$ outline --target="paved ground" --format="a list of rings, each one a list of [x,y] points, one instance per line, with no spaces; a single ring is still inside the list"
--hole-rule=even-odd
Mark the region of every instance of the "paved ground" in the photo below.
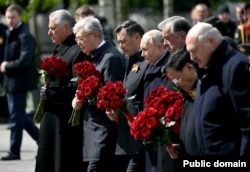
[[[34,172],[35,162],[35,158],[37,149],[37,145],[36,144],[27,133],[26,131],[23,131],[23,140],[21,150],[21,160],[13,161],[1,161],[0,159],[0,172]],[[4,122],[0,122],[0,157],[5,156],[9,148],[10,142],[9,144],[10,138],[10,130],[7,130],[8,123]]]

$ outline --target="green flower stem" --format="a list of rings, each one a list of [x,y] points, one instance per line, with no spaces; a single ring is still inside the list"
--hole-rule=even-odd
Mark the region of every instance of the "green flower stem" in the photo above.
[[[79,125],[80,121],[80,112],[82,111],[73,109],[73,111],[72,111],[70,119],[69,119],[68,123],[71,123],[72,127],[73,126]]]
[[[34,115],[33,120],[35,123],[40,123],[43,116],[43,114],[44,100],[42,99],[40,99],[38,106]]]

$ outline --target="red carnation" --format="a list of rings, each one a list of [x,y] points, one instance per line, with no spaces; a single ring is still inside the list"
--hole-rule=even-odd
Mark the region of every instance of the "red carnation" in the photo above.
[[[131,123],[133,120],[132,114],[128,113],[127,107],[127,103],[125,99],[125,96],[126,90],[123,86],[122,82],[120,81],[110,82],[110,81],[100,88],[97,97],[97,106],[99,109],[107,111],[112,113],[115,117],[114,117],[117,123],[119,120],[118,118],[119,114],[124,114],[127,120]]]
[[[161,146],[166,145],[171,145],[171,139],[170,132],[179,133],[180,127],[180,120],[182,111],[183,101],[182,93],[170,91],[166,88],[162,86],[153,89],[148,97],[144,99],[145,106],[146,106],[144,110],[138,113],[136,118],[131,125],[130,132],[133,137],[137,140],[141,140],[146,143],[152,143],[154,148],[157,149],[159,142]]]
[[[45,84],[45,88],[49,87],[50,83],[56,80],[56,79],[60,79],[60,78],[69,76],[70,72],[70,71],[68,68],[67,62],[65,61],[60,57],[53,56],[51,57],[45,57],[41,63],[40,66],[40,70],[39,72],[44,79]],[[36,123],[39,123],[41,121],[42,117],[44,101],[43,99],[40,99],[39,103],[34,116],[33,119]]]
[[[77,87],[76,96],[79,101],[83,104],[87,102],[90,104],[94,104],[95,102],[96,96],[97,94],[102,81],[101,73],[97,70],[94,64],[89,62],[85,60],[85,61],[77,63],[74,66],[74,70],[78,78],[74,78],[73,81],[77,81]],[[77,110],[73,109],[69,122],[72,126],[79,125],[80,115],[80,110]]]

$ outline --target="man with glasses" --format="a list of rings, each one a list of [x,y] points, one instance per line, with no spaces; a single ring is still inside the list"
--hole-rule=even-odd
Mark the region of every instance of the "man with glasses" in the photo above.
[[[104,171],[110,172],[114,164],[114,159],[116,144],[118,126],[115,122],[110,120],[105,112],[92,105],[86,103],[82,105],[75,96],[72,103],[74,109],[79,110],[82,108],[81,113],[83,121],[83,160],[87,165],[87,171],[90,172],[94,171],[99,172]],[[77,43],[80,48],[83,52],[89,56],[87,60],[95,65],[97,70],[102,74],[103,84],[104,84],[108,81],[114,82],[117,81],[123,81],[124,76],[125,72],[125,59],[115,46],[114,46],[108,41],[104,41],[104,36],[103,29],[98,19],[92,16],[89,16],[84,18],[77,22],[73,29],[74,34],[76,35]]]

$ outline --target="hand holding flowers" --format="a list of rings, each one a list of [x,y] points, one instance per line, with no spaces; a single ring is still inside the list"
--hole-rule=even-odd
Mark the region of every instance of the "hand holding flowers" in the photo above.
[[[56,79],[60,79],[60,78],[69,76],[70,72],[70,71],[68,68],[67,62],[62,59],[63,58],[53,56],[51,57],[45,57],[42,62],[40,66],[40,71],[38,72],[42,74],[41,75],[44,81],[45,85],[43,86],[44,92],[49,87],[50,83],[56,80]],[[41,121],[43,113],[44,99],[45,98],[41,97],[33,119],[36,123],[39,123]]]
[[[141,140],[145,143],[152,143],[154,148],[157,149],[158,145],[162,146],[167,145],[167,146],[172,144],[171,137],[171,133],[179,133],[180,125],[180,120],[182,111],[183,99],[182,94],[178,92],[168,91],[165,87],[161,86],[152,90],[150,95],[144,100],[145,105],[145,109],[143,111],[139,112],[136,118],[132,124],[130,130],[131,135],[137,140]]]
[[[75,70],[77,76],[76,81],[78,82],[77,86],[77,90],[75,96],[76,96],[73,100],[72,102],[73,110],[70,118],[68,122],[71,123],[72,126],[79,125],[80,117],[80,103],[81,105],[87,102],[90,104],[94,104],[96,95],[98,93],[99,87],[101,83],[101,76],[100,72],[96,70],[95,65],[87,61],[83,61],[83,62],[76,63],[74,66],[74,70]]]
[[[106,85],[102,86],[99,90],[99,91],[97,95],[97,107],[100,109],[105,110],[107,115],[109,119],[115,121],[117,124],[119,121],[119,116],[120,114],[124,114],[127,119],[131,122],[133,121],[133,119],[132,115],[128,112],[127,107],[127,103],[125,99],[125,96],[126,90],[123,86],[121,81],[116,81],[114,82],[107,82]]]

